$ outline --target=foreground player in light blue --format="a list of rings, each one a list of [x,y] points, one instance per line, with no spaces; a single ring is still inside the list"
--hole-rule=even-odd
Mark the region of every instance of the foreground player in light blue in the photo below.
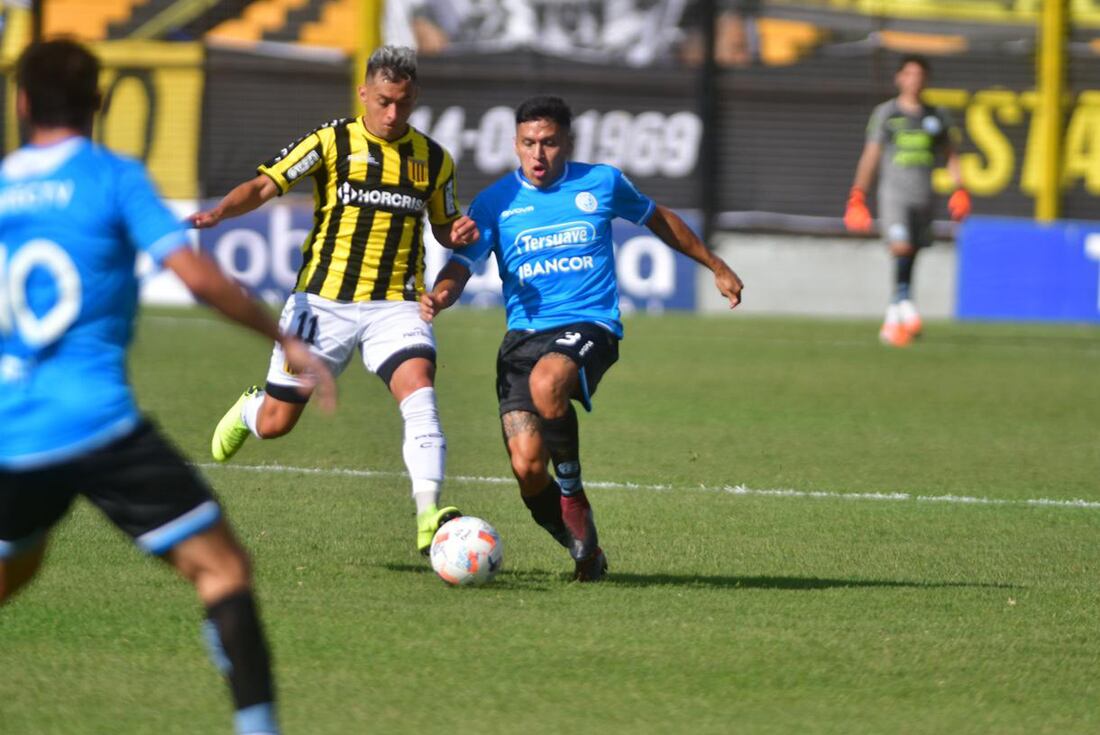
[[[456,250],[439,275],[432,291],[421,299],[421,317],[429,321],[458,299],[474,268],[494,253],[503,284],[508,326],[497,360],[497,390],[504,437],[522,497],[535,521],[571,552],[575,580],[598,581],[608,568],[581,479],[577,415],[570,401],[579,400],[588,411],[599,380],[618,358],[618,341],[623,337],[610,222],[617,216],[647,227],[669,246],[712,270],[717,288],[733,308],[741,301],[742,281],[721,258],[709,251],[678,215],[641,194],[622,172],[612,166],[570,162],[572,113],[564,101],[556,97],[536,97],[523,102],[516,111],[516,150],[521,166],[481,192],[468,209],[482,236],[477,243]],[[549,474],[547,460],[552,460],[556,479]]]
[[[252,591],[248,556],[231,534],[219,504],[202,478],[139,412],[126,376],[126,356],[137,308],[136,256],[141,252],[174,271],[194,295],[238,323],[281,344],[289,360],[332,405],[333,378],[302,342],[281,334],[272,318],[207,258],[191,251],[184,229],[156,195],[141,166],[95,145],[86,137],[99,104],[99,61],[83,47],[67,40],[32,44],[20,58],[17,70],[17,112],[30,129],[30,143],[3,160],[0,175],[0,604],[28,583],[41,565],[50,530],[65,514],[78,493],[83,495],[144,550],[165,560],[193,584],[206,610],[205,633],[215,662],[227,677],[236,708],[235,725],[241,735],[278,733],[269,656]]]

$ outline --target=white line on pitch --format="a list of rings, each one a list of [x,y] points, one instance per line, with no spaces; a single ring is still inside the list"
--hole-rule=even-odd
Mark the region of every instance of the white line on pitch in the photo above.
[[[1100,502],[1081,499],[1068,500],[1043,498],[1018,500],[954,495],[920,495],[900,492],[888,493],[848,493],[786,489],[754,489],[739,485],[708,486],[704,485],[686,486],[598,481],[585,481],[587,487],[654,491],[695,490],[726,493],[743,496],[807,499],[939,503],[966,505],[1033,507],[1047,507],[1100,510]],[[396,471],[341,468],[316,468],[279,465],[251,465],[202,463],[195,465],[205,470],[224,469],[258,473],[286,473],[375,478],[405,478],[407,473]],[[479,484],[514,484],[513,478],[451,475],[446,479],[451,482]]]

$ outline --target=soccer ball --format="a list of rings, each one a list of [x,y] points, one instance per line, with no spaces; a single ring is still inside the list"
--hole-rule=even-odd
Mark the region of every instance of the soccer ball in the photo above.
[[[486,521],[472,516],[461,516],[447,522],[439,528],[433,538],[430,551],[431,564],[435,572],[445,581],[453,585],[480,585],[489,582],[501,568],[503,560],[503,544],[497,531]]]

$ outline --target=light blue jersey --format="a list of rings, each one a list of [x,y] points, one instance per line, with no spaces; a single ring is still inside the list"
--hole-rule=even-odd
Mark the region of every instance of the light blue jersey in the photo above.
[[[612,166],[569,162],[557,182],[541,190],[527,181],[520,170],[504,176],[477,195],[467,212],[476,222],[481,234],[480,241],[455,251],[452,257],[472,269],[495,252],[501,279],[509,329],[542,330],[577,322],[596,322],[622,338],[611,223],[618,216],[640,225],[648,221],[655,207],[654,202],[640,193],[623,173]]]
[[[83,138],[70,138],[50,146],[21,148],[0,164],[0,468],[22,470],[57,463],[112,442],[134,429],[141,420],[126,376],[126,352],[137,307],[138,283],[134,273],[137,251],[145,251],[158,263],[188,241],[181,224],[158,198],[140,163],[119,157]]]

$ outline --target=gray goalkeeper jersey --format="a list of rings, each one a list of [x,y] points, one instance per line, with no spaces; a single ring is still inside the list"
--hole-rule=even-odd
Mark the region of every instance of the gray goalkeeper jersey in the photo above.
[[[930,206],[932,202],[931,173],[936,164],[937,154],[942,153],[948,144],[957,145],[959,134],[946,111],[924,104],[918,114],[905,114],[895,98],[881,104],[874,109],[867,127],[867,140],[876,142],[884,146],[880,164],[878,197],[880,201],[887,200],[913,206]]]

